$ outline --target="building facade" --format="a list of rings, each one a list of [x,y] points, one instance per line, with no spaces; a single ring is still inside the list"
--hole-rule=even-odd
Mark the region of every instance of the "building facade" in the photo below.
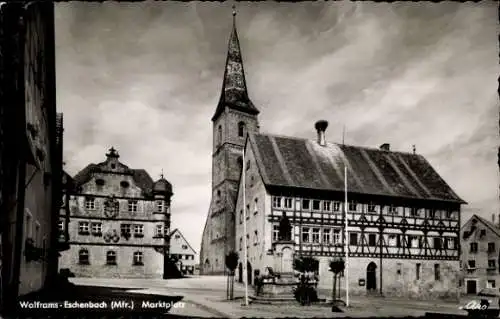
[[[346,240],[350,257],[349,280],[352,293],[394,295],[422,299],[441,297],[459,297],[459,238],[461,205],[465,204],[444,181],[423,156],[413,153],[394,152],[386,142],[379,149],[326,143],[327,121],[316,122],[318,139],[314,141],[293,137],[260,134],[256,108],[249,102],[234,21],[230,41],[221,101],[232,99],[233,103],[219,103],[214,116],[213,193],[212,205],[204,229],[200,259],[200,269],[205,274],[221,271],[225,253],[233,249],[239,253],[241,261],[246,236],[249,282],[268,267],[280,270],[282,265],[274,265],[273,244],[277,241],[279,220],[285,214],[293,225],[293,257],[312,256],[320,260],[320,286],[332,287],[332,274],[328,270],[328,263],[332,258],[345,256]],[[349,235],[344,237],[344,167],[347,167],[348,199],[347,215]],[[238,279],[242,280],[243,268],[240,262]],[[233,195],[235,182],[238,186],[237,194]],[[246,222],[247,234],[242,232]],[[218,185],[232,185],[225,189]],[[227,188],[231,195],[228,202]]]
[[[67,226],[60,222],[60,231],[68,233],[70,249],[61,253],[60,268],[67,268],[78,277],[135,278],[164,278],[168,275],[165,271],[169,253],[170,207],[172,192],[172,185],[162,177],[155,183],[144,169],[132,169],[120,162],[118,152],[112,147],[107,154],[104,162],[97,164],[90,164],[73,177],[76,191],[70,195],[69,202],[70,217]]]
[[[461,264],[462,276],[461,280],[462,288],[462,293],[475,295],[485,289],[494,289],[496,290],[500,288],[500,229],[498,223],[500,220],[495,223],[494,214],[491,222],[477,215],[473,215],[461,228]]]
[[[242,164],[242,152],[247,132],[259,132],[259,127],[257,116],[259,112],[248,97],[242,58],[235,20],[235,15],[233,11],[233,26],[229,41],[221,95],[215,112],[212,118],[213,132],[212,171],[212,197],[202,237],[202,242],[200,252],[200,273],[205,274],[222,274],[226,272],[225,261],[225,256],[234,249],[235,236],[234,231],[234,216],[236,196]]]
[[[178,269],[185,275],[192,275],[194,274],[196,262],[195,259],[196,252],[182,234],[179,229],[174,229],[170,235],[170,254],[176,262]]]
[[[1,270],[0,305],[2,313],[10,311],[19,297],[38,292],[54,283],[57,272],[57,222],[62,166],[62,137],[61,116],[56,114],[55,91],[54,3],[28,2],[4,2],[0,4],[0,101],[1,117],[0,121],[1,169],[2,173],[1,180],[0,224],[1,238]]]

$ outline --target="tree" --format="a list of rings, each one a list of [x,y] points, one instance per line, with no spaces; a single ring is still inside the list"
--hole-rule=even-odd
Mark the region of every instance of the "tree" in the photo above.
[[[231,251],[225,258],[225,263],[226,267],[229,271],[229,274],[227,278],[227,298],[231,301],[234,297],[234,281],[235,269],[236,269],[238,265],[239,257],[238,253]]]
[[[314,285],[316,285],[317,281],[316,273],[318,272],[319,268],[319,261],[312,257],[307,256],[294,259],[293,266],[294,270],[300,272],[299,278],[299,282],[297,286],[294,290],[294,295],[296,300],[302,305],[308,305],[312,302],[318,301],[318,298],[316,290],[311,280],[314,279],[315,281]],[[311,272],[314,275],[311,278]]]
[[[329,271],[331,271],[332,272],[334,277],[333,277],[332,298],[332,303],[335,302],[336,298],[337,277],[339,277],[340,273],[344,271],[345,267],[344,259],[340,258],[339,259],[335,259],[330,261],[329,266]]]

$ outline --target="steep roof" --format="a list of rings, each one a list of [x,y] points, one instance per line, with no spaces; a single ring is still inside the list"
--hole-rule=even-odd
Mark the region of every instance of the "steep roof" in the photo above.
[[[233,25],[231,34],[229,39],[227,56],[221,94],[216,110],[212,118],[213,122],[223,111],[227,107],[255,115],[260,113],[250,100],[248,95],[243,64],[243,61],[236,26],[235,17],[236,13],[233,7]]]
[[[466,204],[463,200],[450,188],[423,156],[415,154],[387,151],[378,149],[332,143],[322,146],[315,141],[305,139],[265,134],[249,134],[249,142],[255,154],[260,173],[266,186],[276,186],[329,191],[344,191],[344,166],[347,166],[348,190],[353,193],[445,201]]]
[[[469,228],[469,224],[473,221],[471,220],[477,220],[483,224],[489,229],[496,235],[499,237],[500,237],[500,229],[490,221],[475,214],[461,227],[461,231],[462,230],[466,228]]]
[[[171,239],[174,233],[178,233],[184,241],[195,254],[196,254],[196,250],[194,250],[190,244],[183,235],[178,228],[176,228],[172,231],[171,231],[169,236]]]

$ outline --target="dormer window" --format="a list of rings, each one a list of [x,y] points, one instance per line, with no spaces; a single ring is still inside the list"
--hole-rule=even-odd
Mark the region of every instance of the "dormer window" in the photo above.
[[[121,187],[124,188],[128,188],[130,186],[128,181],[121,181],[120,184]]]
[[[105,183],[106,182],[102,179],[96,179],[96,185],[101,186],[103,186]]]

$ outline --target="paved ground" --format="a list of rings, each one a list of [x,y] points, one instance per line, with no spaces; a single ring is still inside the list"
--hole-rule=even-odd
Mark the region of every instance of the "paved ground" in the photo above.
[[[187,316],[236,318],[245,317],[261,317],[265,318],[280,317],[337,317],[354,316],[359,317],[382,316],[422,316],[427,312],[434,312],[458,314],[467,314],[458,308],[463,304],[438,301],[411,301],[407,300],[373,297],[369,298],[363,297],[351,297],[350,307],[343,313],[332,313],[330,307],[289,305],[284,306],[251,304],[247,307],[242,305],[244,292],[242,284],[235,284],[235,296],[238,300],[230,301],[225,300],[226,278],[221,276],[199,276],[190,278],[166,280],[114,279],[71,278],[72,282],[78,285],[90,285],[112,287],[129,288],[128,292],[135,293],[157,295],[182,295],[183,299],[176,308],[172,309],[171,314]],[[328,297],[330,293],[326,289],[323,293]],[[250,289],[250,295],[254,291]]]

